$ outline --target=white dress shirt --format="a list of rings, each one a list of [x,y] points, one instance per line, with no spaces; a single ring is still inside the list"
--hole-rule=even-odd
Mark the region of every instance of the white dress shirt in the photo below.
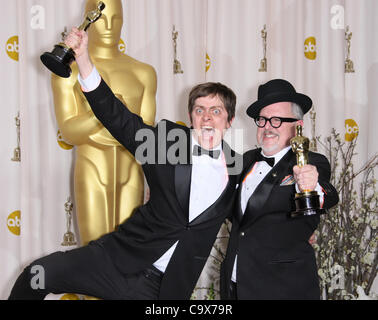
[[[228,175],[224,153],[221,152],[219,157],[215,159],[207,155],[195,156],[192,157],[192,162],[191,183],[189,205],[189,223],[197,217],[215,202],[220,197],[228,182]],[[177,241],[155,262],[153,264],[156,268],[163,272],[164,272],[179,241]],[[194,136],[192,136],[192,152],[195,145],[199,145]],[[221,144],[212,150],[218,150],[222,151]]]

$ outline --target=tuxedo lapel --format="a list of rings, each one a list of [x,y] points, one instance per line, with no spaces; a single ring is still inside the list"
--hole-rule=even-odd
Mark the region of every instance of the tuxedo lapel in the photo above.
[[[191,185],[192,162],[191,141],[191,135],[188,129],[187,136],[187,142],[188,140],[186,151],[186,158],[183,163],[179,163],[175,165],[175,185],[176,195],[179,203],[183,211],[187,215],[184,217],[189,218],[189,204]]]
[[[183,211],[188,217],[189,209],[190,188],[191,184],[191,180],[192,164],[179,164],[175,166],[175,185],[176,195],[179,203]]]
[[[242,219],[242,228],[246,227],[252,223],[260,216],[265,213],[264,206],[268,199],[272,199],[271,194],[273,187],[280,183],[287,173],[293,166],[295,163],[295,158],[293,153],[290,149],[285,156],[271,170],[257,187],[256,189],[249,199],[247,205],[244,215]],[[240,191],[239,194],[239,215],[241,214],[240,203]]]

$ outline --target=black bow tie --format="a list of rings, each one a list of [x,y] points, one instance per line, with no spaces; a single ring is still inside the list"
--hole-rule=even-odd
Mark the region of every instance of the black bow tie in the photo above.
[[[202,148],[198,145],[195,145],[193,151],[193,155],[196,156],[207,155],[215,159],[219,158],[220,154],[220,150],[209,150]]]
[[[275,162],[275,158],[274,157],[268,158],[264,156],[260,153],[258,153],[256,157],[256,162],[260,161],[264,161],[269,165],[272,167],[273,167]]]

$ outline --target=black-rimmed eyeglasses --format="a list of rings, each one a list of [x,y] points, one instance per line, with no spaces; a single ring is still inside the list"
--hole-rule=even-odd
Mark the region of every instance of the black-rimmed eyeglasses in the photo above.
[[[298,121],[298,119],[290,118],[278,117],[274,117],[268,118],[261,116],[259,116],[254,119],[257,126],[261,128],[265,127],[266,123],[269,121],[271,126],[274,128],[279,128],[282,124],[284,122],[293,122]]]

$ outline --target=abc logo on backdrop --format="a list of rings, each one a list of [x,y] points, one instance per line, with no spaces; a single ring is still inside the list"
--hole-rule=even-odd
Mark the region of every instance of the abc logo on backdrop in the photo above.
[[[126,53],[126,46],[125,42],[121,39],[120,38],[118,48],[120,52],[125,53]]]
[[[353,141],[358,136],[359,130],[358,126],[355,120],[351,119],[346,119],[345,122],[345,140],[349,142]]]
[[[7,221],[7,226],[9,231],[13,234],[18,236],[20,235],[21,227],[21,212],[18,210],[13,212],[8,216]]]
[[[208,54],[206,52],[206,73],[210,68],[211,64],[211,60]]]
[[[309,37],[305,39],[304,46],[304,54],[307,59],[314,60],[316,59],[316,38],[314,37]]]
[[[17,61],[18,61],[19,53],[19,42],[17,34],[16,36],[13,36],[8,39],[6,45],[6,51],[9,57],[14,60]]]
[[[74,146],[69,144],[66,142],[64,140],[60,131],[61,130],[58,130],[57,135],[57,141],[60,147],[65,150],[71,150]]]

